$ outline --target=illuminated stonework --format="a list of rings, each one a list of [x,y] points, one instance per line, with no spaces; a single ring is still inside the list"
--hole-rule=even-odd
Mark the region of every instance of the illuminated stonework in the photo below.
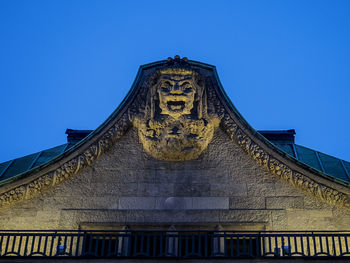
[[[150,155],[159,160],[176,161],[192,160],[198,158],[200,154],[204,151],[213,138],[214,129],[219,123],[218,118],[208,114],[206,103],[206,95],[205,88],[198,73],[184,68],[169,68],[156,72],[151,78],[151,82],[148,95],[149,101],[144,115],[135,117],[133,121],[134,126],[137,127],[139,138],[144,148]]]
[[[229,102],[220,92],[217,81],[209,76],[205,85],[202,77],[196,72],[183,68],[169,68],[169,63],[165,62],[157,66],[157,71],[153,75],[152,70],[149,77],[147,69],[143,69],[136,86],[136,91],[123,106],[117,112],[111,120],[95,131],[93,135],[72,151],[61,155],[61,159],[54,159],[38,170],[32,170],[21,175],[21,178],[2,186],[0,193],[0,209],[6,208],[23,201],[34,198],[68,180],[72,177],[82,172],[87,166],[92,166],[101,155],[107,154],[111,147],[128,132],[132,124],[139,129],[139,137],[147,152],[155,151],[151,155],[163,160],[187,160],[197,158],[210,142],[212,138],[214,129],[218,124],[220,118],[220,129],[225,132],[230,140],[236,143],[261,167],[270,173],[273,178],[279,178],[285,181],[290,185],[301,190],[326,203],[339,206],[350,210],[350,197],[349,190],[334,182],[327,181],[315,170],[306,170],[305,166],[282,155],[258,136],[250,131],[249,127]],[[189,86],[181,80],[186,80],[191,84],[194,91],[189,93],[186,98],[180,99],[180,106],[170,103],[168,108],[167,103],[171,97],[166,94],[160,99],[160,92],[167,92],[160,90],[162,84],[169,80],[170,86],[169,94],[173,93],[172,89],[182,86],[182,91]],[[186,139],[193,150],[180,151],[181,147],[185,147]],[[171,134],[176,126],[179,129],[173,139]],[[191,133],[195,134],[197,140],[191,140]],[[175,151],[171,143],[180,147]],[[242,176],[250,175],[248,170],[247,174],[243,173]],[[300,212],[310,213],[306,209]],[[199,148],[194,150],[192,144]],[[171,144],[166,144],[167,139]],[[197,68],[194,64],[191,68]]]

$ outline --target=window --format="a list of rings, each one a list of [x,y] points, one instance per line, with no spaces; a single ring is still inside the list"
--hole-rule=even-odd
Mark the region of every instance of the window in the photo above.
[[[102,232],[98,233],[94,232],[84,234],[83,243],[82,247],[84,256],[103,257],[119,257],[128,256],[128,249],[130,237],[130,234],[126,232],[112,232],[114,233]]]
[[[260,255],[260,247],[257,233],[244,233],[215,230],[177,230],[173,227],[167,230],[140,229],[140,228],[135,229],[125,228],[124,230],[108,231],[89,231],[84,233],[83,244],[83,253],[85,256],[102,257],[124,257],[147,258],[164,258],[169,257],[192,258],[203,258],[222,257],[226,258],[245,257],[256,257]]]

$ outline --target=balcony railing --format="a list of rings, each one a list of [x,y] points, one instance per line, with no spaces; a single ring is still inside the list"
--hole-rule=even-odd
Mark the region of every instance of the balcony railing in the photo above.
[[[213,231],[192,230],[188,231],[152,231],[144,230],[104,231],[0,231],[0,257],[43,257],[118,258],[237,258],[291,257],[302,257],[306,258],[319,257],[350,257],[350,232],[259,232]]]

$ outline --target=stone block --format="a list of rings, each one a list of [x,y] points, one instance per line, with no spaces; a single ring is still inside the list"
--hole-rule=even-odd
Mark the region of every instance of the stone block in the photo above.
[[[84,182],[84,178],[86,177],[85,173],[80,175],[76,175],[70,179],[61,183],[50,189],[50,196],[64,196],[73,197],[71,198],[78,196],[93,196],[95,192],[95,191],[89,182],[90,181]],[[72,180],[79,176],[83,178],[79,178],[79,182]]]
[[[182,222],[187,221],[184,210],[157,210],[156,212],[149,210],[129,210],[131,211],[127,211],[126,222],[128,224],[144,224],[148,225],[157,224],[157,225],[172,224],[172,222]]]
[[[53,219],[58,221],[60,217],[61,212],[58,210],[48,210],[44,211],[38,211],[37,213],[37,217],[41,219],[43,221],[49,221]]]
[[[134,195],[141,196],[157,196],[158,194],[158,184],[150,183],[138,183],[137,188],[137,190]]]
[[[135,210],[136,209],[155,209],[155,197],[120,197],[119,200],[119,209]]]
[[[43,209],[46,200],[51,197],[48,192],[43,192],[41,196],[37,196],[36,198],[32,199],[27,199],[20,202],[15,205],[15,206],[3,209],[0,214],[4,213],[5,214],[10,213],[10,212],[13,208],[18,209],[22,209],[39,210]]]
[[[247,184],[247,188],[248,196],[275,196],[275,187],[274,183],[261,183],[255,182],[257,183],[251,183]]]
[[[304,200],[304,208],[308,210],[313,209],[323,209],[327,210],[335,208],[334,207],[334,206],[323,201],[313,196],[305,195]]]
[[[119,190],[119,195],[122,196],[135,196],[136,191],[137,193],[138,183],[124,183],[126,184],[121,184]]]
[[[139,171],[137,170],[131,170],[121,167],[118,169],[111,169],[107,171],[102,172],[100,176],[96,176],[94,180],[95,184],[97,182],[108,182],[129,183],[135,183],[139,181]]]
[[[210,196],[219,197],[224,196],[228,196],[229,188],[230,187],[226,184],[220,184],[214,183],[216,184],[210,184]]]
[[[305,229],[309,230],[313,230],[317,229],[317,226],[314,226],[310,224],[310,216],[309,211],[307,211],[303,209],[294,209],[292,210],[288,210],[286,211],[287,215],[287,225],[288,229],[295,230],[305,230]]]
[[[204,170],[200,169],[202,170],[193,170],[189,173],[191,177],[191,183],[196,184],[210,184],[213,180],[217,179],[216,180],[220,181],[220,180],[217,176],[215,169]]]
[[[345,217],[350,217],[350,210],[346,209],[342,209],[341,207],[331,207],[333,216],[334,218]],[[350,224],[350,221],[349,222]]]
[[[266,204],[266,208],[269,209],[288,209],[303,208],[304,206],[304,198],[302,197],[267,197],[265,198]]]
[[[108,183],[112,182],[124,184],[125,183],[138,183],[142,182],[147,183],[154,183],[155,181],[155,170],[145,169],[137,169],[130,170],[132,169],[126,169],[121,167],[120,169],[109,169],[105,171],[102,171],[99,176],[95,176],[92,182],[93,184],[97,183],[101,183],[105,182]]]
[[[191,174],[193,183],[206,183],[210,184],[215,183],[226,183],[227,181],[227,176],[228,178],[227,172],[223,172],[223,170],[217,167],[215,168],[206,169],[194,170]]]
[[[229,209],[229,198],[227,197],[193,197],[193,209]]]
[[[318,218],[322,220],[323,219],[328,217],[328,218],[332,217],[332,214],[333,216],[332,210],[309,210],[310,217],[313,218]]]
[[[172,221],[175,222],[184,222],[190,225],[195,223],[200,225],[201,224],[214,224],[219,222],[221,213],[222,210],[185,210],[183,213],[182,218],[177,218],[177,221]]]
[[[335,217],[337,218],[331,217],[326,218],[332,222],[328,222],[330,226],[333,226],[334,228],[334,230],[349,230],[350,228],[350,216],[345,216],[341,217]]]
[[[77,210],[63,209],[60,211],[59,224],[59,229],[77,229],[78,225],[79,227],[78,217],[79,213],[81,215],[83,211]]]
[[[185,171],[181,169],[180,170],[176,169],[166,170],[161,169],[157,169],[156,171],[155,180],[156,183],[176,183],[181,184],[183,183],[188,184],[192,183],[191,174],[189,171]]]
[[[271,219],[270,216],[271,212],[268,210],[250,210],[241,209],[237,210],[225,210],[220,212],[220,222],[223,223],[228,223],[232,224],[239,223],[269,223]]]
[[[268,230],[280,231],[287,230],[288,230],[287,215],[286,211],[284,210],[272,210],[271,213],[271,224],[272,228]]]
[[[230,184],[232,185],[227,185],[228,189],[228,195],[231,196],[247,196],[247,185],[245,184]]]
[[[71,223],[75,223],[79,226],[80,225],[89,223],[97,225],[102,225],[107,223],[110,224],[125,224],[126,219],[127,211],[122,210],[106,209],[81,209],[79,210],[63,210],[61,214],[60,220],[60,224],[65,226],[72,227]]]
[[[147,183],[139,183],[138,186],[137,195],[140,196],[173,196],[174,194],[174,184],[170,183],[151,183],[153,184]]]
[[[213,196],[247,196],[247,189],[246,184],[219,184],[215,183],[217,184],[211,184],[210,187],[210,195]]]
[[[249,197],[243,196],[240,196],[236,197],[230,197],[229,205],[230,209],[264,209],[266,208],[265,199],[264,197],[253,197],[255,196]]]
[[[156,209],[165,210],[181,210],[192,209],[193,207],[193,198],[191,197],[165,197],[167,198],[162,197],[160,198],[156,198]]]
[[[104,195],[106,196],[102,196],[87,198],[82,197],[81,204],[80,206],[76,206],[75,208],[88,209],[118,209],[119,201],[119,197],[114,195]]]
[[[135,176],[138,183],[155,183],[155,181],[156,173],[154,169],[144,169],[137,171],[137,172],[136,176]]]
[[[22,209],[13,208],[10,213],[14,219],[16,217],[31,218],[35,218],[37,215],[39,211],[36,210],[38,209],[30,209],[20,208]]]
[[[177,196],[190,196],[194,197],[201,196],[209,196],[210,194],[210,185],[206,184],[175,184],[174,187],[174,195]]]
[[[113,181],[114,182],[97,182],[93,185],[94,191],[92,196],[99,196],[112,195],[122,195],[122,194],[125,190],[125,186],[124,184]],[[130,188],[132,189],[133,183],[129,183],[131,184]]]
[[[44,199],[43,209],[46,210],[55,210],[60,211],[61,209],[70,208],[76,208],[81,207],[82,203],[82,197],[75,197],[73,198],[69,196],[56,196],[52,197],[49,197]]]
[[[229,183],[237,183],[258,184],[270,184],[268,183],[274,184],[276,180],[271,174],[267,172],[264,168],[254,165],[251,167],[246,166],[242,167],[235,165],[228,170],[229,173],[228,176]]]
[[[305,194],[301,190],[297,188],[292,186],[286,182],[281,180],[277,180],[274,184],[275,184],[274,187],[276,195],[277,196],[304,196]]]

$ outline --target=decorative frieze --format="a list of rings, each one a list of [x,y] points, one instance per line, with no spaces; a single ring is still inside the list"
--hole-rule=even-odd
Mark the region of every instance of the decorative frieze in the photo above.
[[[92,164],[98,157],[101,153],[107,150],[109,146],[111,146],[113,142],[122,136],[130,126],[130,122],[128,120],[127,114],[124,114],[106,133],[101,136],[101,138],[94,143],[86,150],[77,156],[63,164],[58,168],[27,183],[23,184],[5,192],[0,195],[0,208],[9,206],[25,199],[29,199],[38,195],[44,191],[66,180],[77,173],[83,168]]]
[[[342,193],[335,189],[317,182],[310,178],[292,169],[282,162],[276,159],[269,154],[261,147],[254,142],[257,138],[250,137],[244,133],[242,129],[238,128],[229,114],[226,113],[223,119],[224,124],[222,125],[229,137],[238,143],[244,151],[248,153],[257,163],[260,166],[266,168],[269,172],[286,181],[292,186],[297,187],[330,204],[343,206],[350,209],[350,196]]]

